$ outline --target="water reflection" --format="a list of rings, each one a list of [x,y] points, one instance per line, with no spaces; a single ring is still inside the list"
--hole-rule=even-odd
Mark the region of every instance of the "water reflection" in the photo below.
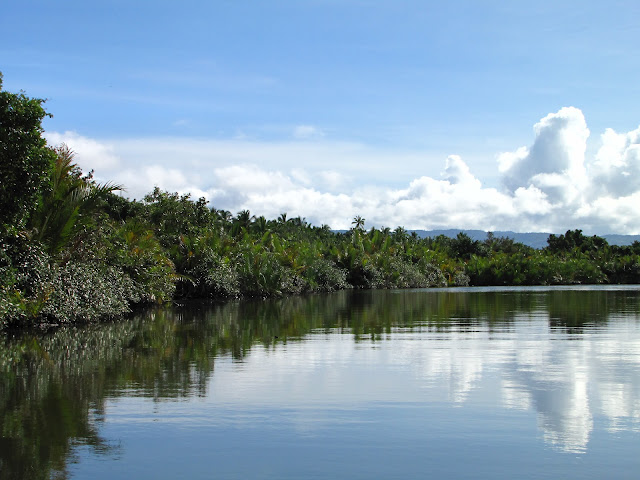
[[[83,449],[116,459],[125,447],[102,436],[108,402],[117,406],[119,398],[148,398],[155,402],[198,399],[222,405],[286,406],[297,432],[308,434],[323,425],[322,415],[299,406],[331,405],[334,411],[371,402],[417,404],[440,402],[455,406],[493,409],[499,405],[512,411],[535,412],[538,428],[546,443],[562,451],[584,453],[599,421],[609,433],[640,431],[640,294],[635,289],[505,289],[457,290],[347,292],[263,302],[239,302],[222,305],[190,304],[181,308],[153,311],[124,322],[85,328],[60,329],[47,335],[25,334],[5,339],[0,349],[0,479],[68,477],[73,455]]]

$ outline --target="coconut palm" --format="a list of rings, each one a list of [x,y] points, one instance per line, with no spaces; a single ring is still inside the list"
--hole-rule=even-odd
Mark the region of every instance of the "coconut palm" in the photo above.
[[[354,229],[357,230],[362,230],[364,229],[365,219],[359,215],[358,215],[352,220],[352,225],[354,225]]]

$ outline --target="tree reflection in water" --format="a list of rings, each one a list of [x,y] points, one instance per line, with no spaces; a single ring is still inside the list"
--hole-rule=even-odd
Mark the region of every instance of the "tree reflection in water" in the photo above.
[[[157,400],[204,396],[213,373],[216,358],[229,355],[238,360],[244,359],[256,344],[270,349],[279,344],[298,341],[313,333],[341,332],[352,335],[355,342],[381,342],[400,332],[444,334],[476,331],[481,327],[489,333],[515,330],[517,321],[521,318],[547,316],[549,330],[563,336],[574,335],[579,339],[586,329],[602,328],[610,318],[622,315],[638,316],[639,308],[638,292],[633,290],[507,289],[460,289],[417,291],[344,291],[331,294],[263,301],[232,302],[221,305],[194,303],[180,307],[153,310],[120,322],[82,327],[61,328],[47,334],[21,333],[5,337],[0,349],[0,479],[27,479],[66,478],[76,445],[85,445],[102,455],[117,455],[120,447],[100,437],[100,433],[106,400],[131,394]],[[565,388],[569,393],[562,399],[549,398],[554,394],[532,360],[516,360],[511,370],[505,370],[502,382],[503,396],[508,407],[538,409],[540,427],[550,443],[562,443],[562,432],[574,429],[577,444],[584,446],[592,421],[589,415],[583,416],[585,393],[575,389],[586,388],[585,372],[577,357],[572,360],[578,380]],[[548,413],[563,402],[569,402],[565,410],[575,414],[554,417]],[[611,379],[612,395],[622,387]],[[605,400],[603,409],[611,408],[611,400]],[[483,365],[476,365],[476,376]]]

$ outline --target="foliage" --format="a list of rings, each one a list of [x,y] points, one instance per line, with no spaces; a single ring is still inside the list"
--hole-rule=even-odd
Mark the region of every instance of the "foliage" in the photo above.
[[[239,279],[236,271],[229,258],[220,254],[220,236],[215,232],[208,232],[202,235],[196,236],[181,235],[178,243],[171,248],[170,252],[176,267],[183,277],[178,280],[177,289],[178,296],[182,297],[217,298],[224,298],[235,297],[240,294]]]
[[[139,299],[138,293],[135,289],[134,282],[121,271],[112,267],[107,267],[94,263],[70,262],[62,266],[55,268],[49,286],[50,295],[40,311],[40,315],[53,321],[66,323],[81,321],[90,321],[117,316],[130,312],[130,304]]]
[[[309,290],[313,292],[328,292],[338,290],[346,289],[350,287],[347,281],[347,271],[338,267],[331,261],[324,258],[318,258],[311,262],[305,273],[305,279],[309,286]]]
[[[594,252],[607,247],[608,245],[607,241],[603,238],[596,236],[588,237],[583,235],[581,230],[578,229],[573,231],[569,230],[563,235],[550,235],[547,241],[548,245],[547,250],[552,253],[556,254],[563,253],[569,253],[574,251],[578,251],[583,253]]]
[[[162,303],[170,300],[174,294],[176,277],[174,265],[151,230],[138,219],[132,219],[113,231],[108,237],[109,244],[105,248],[106,263],[118,269],[132,282],[130,303]]]
[[[39,205],[29,221],[29,227],[32,232],[32,238],[45,245],[49,253],[54,255],[66,250],[66,254],[72,254],[74,249],[78,247],[91,227],[95,214],[101,209],[103,200],[115,190],[120,190],[120,186],[109,184],[100,185],[93,182],[91,174],[83,176],[79,167],[73,163],[74,153],[64,144],[54,149],[56,159],[50,177],[50,188],[45,192]]]
[[[2,90],[0,81],[0,179],[0,228],[5,229],[12,227],[20,229],[37,204],[40,196],[48,187],[47,182],[49,173],[55,158],[54,152],[47,146],[42,134],[41,122],[47,114],[43,107],[44,100],[29,98],[23,93],[14,94]]]
[[[27,325],[35,321],[49,323],[64,323],[80,321],[91,321],[121,315],[130,311],[131,305],[147,300],[144,295],[150,288],[151,282],[136,282],[122,268],[89,258],[86,254],[84,262],[76,261],[60,264],[56,262],[47,254],[39,243],[30,240],[24,236],[14,236],[3,239],[0,260],[0,278],[2,285],[0,292],[0,317],[5,325]],[[172,294],[173,283],[169,282],[169,286]],[[166,280],[166,274],[159,277]]]
[[[49,284],[52,278],[52,274],[49,262],[49,257],[38,243],[31,242],[24,234],[8,234],[0,237],[0,326],[12,323],[21,323],[38,315],[50,292]]]
[[[157,186],[153,192],[145,196],[144,201],[145,207],[143,213],[163,246],[168,248],[178,243],[180,235],[190,235],[212,226],[214,222],[214,213],[206,207],[207,202],[203,197],[195,202],[191,201],[189,194],[183,195],[161,191]]]

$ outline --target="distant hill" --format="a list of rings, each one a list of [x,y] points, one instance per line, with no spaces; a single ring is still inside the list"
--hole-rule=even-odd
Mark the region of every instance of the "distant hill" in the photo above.
[[[493,231],[494,237],[508,237],[519,243],[525,244],[538,249],[546,247],[548,238],[551,233],[540,232],[520,233],[509,231]],[[440,235],[444,235],[451,238],[455,238],[461,231],[474,240],[484,241],[487,237],[487,232],[480,230],[445,229],[446,230],[415,230],[418,235],[422,238],[429,237],[435,237]],[[626,245],[630,245],[635,241],[640,241],[640,235],[629,235],[608,234],[600,236],[606,239],[609,244],[622,246]]]
[[[640,235],[624,235],[612,234],[609,234],[601,236],[606,239],[609,244],[614,245],[621,245],[619,246],[631,245],[635,241],[640,241]]]

